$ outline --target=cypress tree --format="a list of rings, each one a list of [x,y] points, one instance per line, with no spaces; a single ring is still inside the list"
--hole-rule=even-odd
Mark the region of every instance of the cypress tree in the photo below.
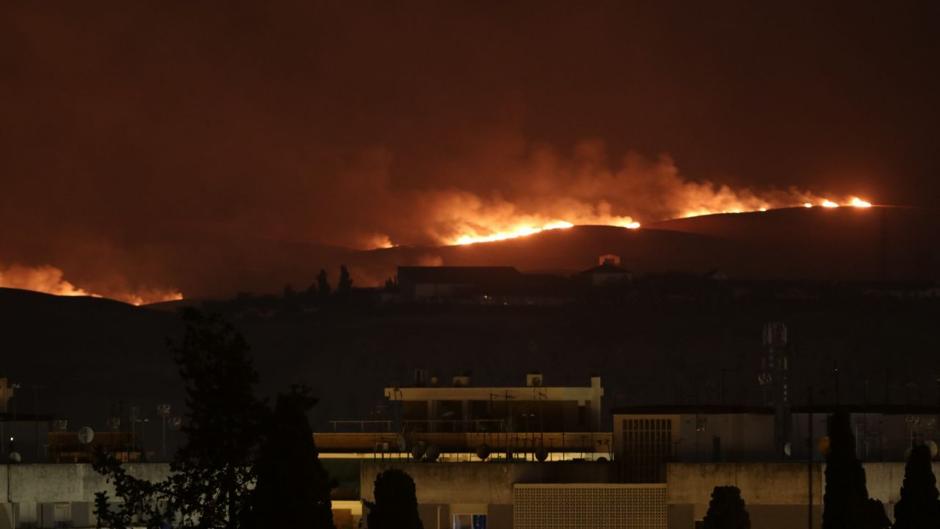
[[[320,297],[324,298],[329,296],[331,292],[331,288],[329,284],[328,279],[327,272],[322,268],[317,277],[317,292]]]
[[[865,472],[855,453],[855,439],[851,429],[848,413],[837,412],[829,418],[828,430],[830,442],[826,460],[823,520],[823,529],[883,529],[890,525],[881,502],[869,498],[866,483]]]
[[[346,266],[342,265],[340,268],[340,274],[339,279],[337,285],[337,293],[344,295],[348,294],[352,290],[353,281]]]
[[[369,529],[423,529],[423,525],[418,514],[415,484],[411,477],[406,473],[397,469],[390,469],[377,475],[374,486],[374,495],[375,503],[367,503],[369,510],[367,520]]]
[[[319,529],[330,529],[334,528],[330,499],[331,481],[320,461],[306,413],[317,401],[310,396],[309,388],[297,386],[288,393],[279,395],[274,409],[265,424],[266,435],[256,463],[257,485],[251,495],[244,527],[250,529],[273,527]]]
[[[168,523],[194,529],[239,529],[255,477],[253,464],[267,406],[253,395],[258,376],[252,364],[247,343],[235,329],[216,316],[206,316],[192,308],[183,312],[186,329],[182,341],[171,344],[185,387],[188,411],[182,430],[187,440],[178,450],[170,466],[173,475],[163,481],[153,483],[131,476],[112,454],[101,453],[94,467],[115,487],[116,503],[106,491],[97,493],[95,503],[99,526],[115,529],[144,526],[152,528],[164,527]]]
[[[940,502],[935,477],[932,470],[930,449],[921,443],[912,447],[905,468],[905,475],[900,494],[900,499],[894,508],[895,518],[894,529],[923,529],[940,527]]]
[[[732,486],[716,486],[713,490],[708,510],[704,520],[703,529],[750,529],[749,515],[746,509],[745,503],[741,496],[739,488]]]

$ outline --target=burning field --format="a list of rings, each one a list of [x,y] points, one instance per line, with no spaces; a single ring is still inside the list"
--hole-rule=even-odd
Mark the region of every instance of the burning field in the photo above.
[[[138,306],[149,304],[184,299],[181,292],[157,288],[147,288],[131,290],[109,290],[101,293],[87,290],[80,288],[65,280],[63,271],[55,267],[46,265],[33,267],[17,265],[6,267],[0,266],[0,287],[28,290],[62,296],[75,296],[106,297]]]
[[[86,228],[78,232],[57,232],[33,239],[46,241],[38,250],[34,240],[7,243],[13,251],[22,246],[30,249],[27,259],[0,255],[0,285],[61,295],[107,297],[138,305],[196,297],[230,296],[239,291],[277,292],[286,284],[308,285],[321,267],[334,271],[340,264],[350,265],[360,286],[381,285],[400,264],[461,264],[460,259],[439,249],[494,244],[551,232],[565,232],[577,226],[610,226],[637,233],[663,220],[699,218],[712,215],[768,212],[782,208],[831,209],[870,209],[871,198],[803,189],[742,187],[686,178],[669,156],[649,157],[633,152],[611,159],[601,142],[585,141],[568,152],[526,144],[509,152],[491,145],[457,162],[436,166],[443,174],[430,185],[406,184],[393,153],[382,150],[360,152],[334,169],[335,185],[317,192],[303,188],[288,196],[267,191],[221,188],[212,200],[226,205],[222,209],[209,203],[164,201],[170,218],[157,215]],[[472,263],[524,266],[525,257],[471,258]],[[682,268],[682,252],[662,266]],[[560,269],[545,255],[539,268]],[[402,250],[377,256],[369,250]],[[589,263],[594,255],[579,255]],[[161,203],[159,193],[149,200]]]

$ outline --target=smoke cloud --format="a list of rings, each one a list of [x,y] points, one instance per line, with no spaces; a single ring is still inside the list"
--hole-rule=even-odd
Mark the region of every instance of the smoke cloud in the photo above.
[[[56,295],[71,296],[89,296],[88,292],[78,288],[63,279],[63,271],[50,266],[28,267],[14,265],[7,268],[0,267],[0,287],[32,290]]]
[[[13,264],[7,267],[0,265],[0,288],[9,288],[29,290],[61,296],[77,296],[106,297],[135,305],[142,305],[183,299],[182,293],[168,289],[156,287],[141,288],[133,291],[115,289],[116,284],[100,292],[92,292],[77,287],[70,282],[64,279],[64,272],[56,267],[47,265],[32,267]]]
[[[667,155],[651,158],[632,151],[612,161],[607,154],[601,141],[580,142],[568,156],[548,147],[535,147],[512,159],[500,160],[496,170],[472,162],[476,159],[494,160],[491,155],[476,156],[461,163],[459,172],[450,176],[457,181],[473,182],[479,179],[472,174],[491,175],[496,172],[503,183],[499,189],[484,193],[456,187],[398,192],[380,184],[374,197],[378,201],[392,199],[393,211],[383,218],[365,219],[384,232],[361,241],[366,246],[375,240],[397,244],[412,244],[416,241],[432,244],[449,244],[459,241],[462,235],[481,236],[508,231],[520,226],[552,226],[556,223],[629,226],[633,223],[717,213],[755,211],[772,208],[799,206],[805,203],[820,204],[823,198],[810,192],[796,189],[733,189],[727,185],[684,179],[674,161]],[[368,209],[389,210],[376,203]],[[390,181],[387,177],[374,180],[381,183]]]
[[[211,3],[104,0],[94,7],[66,0],[5,2],[0,11],[0,261],[38,270],[58,269],[74,289],[102,295],[153,298],[153,291],[197,297],[274,286],[296,277],[313,278],[322,262],[341,262],[352,248],[440,244],[501,231],[560,222],[625,224],[714,211],[750,210],[815,200],[809,190],[838,201],[851,194],[892,203],[930,203],[935,193],[936,155],[937,34],[928,13],[853,5],[852,10],[818,6],[812,17],[799,7],[752,5],[742,8],[597,1],[576,9],[570,2],[363,4],[290,0]]]

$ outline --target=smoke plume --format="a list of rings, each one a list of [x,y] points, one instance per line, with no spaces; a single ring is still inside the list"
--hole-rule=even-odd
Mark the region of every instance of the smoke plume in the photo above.
[[[78,291],[139,301],[184,293],[188,297],[229,295],[240,290],[279,290],[286,281],[312,281],[323,262],[343,262],[352,249],[457,243],[571,223],[631,224],[707,212],[751,210],[818,201],[811,191],[840,203],[847,195],[893,203],[934,203],[937,71],[934,67],[937,30],[922,23],[937,17],[860,4],[849,10],[821,6],[810,16],[786,4],[756,4],[748,7],[605,1],[576,9],[568,2],[433,2],[422,6],[293,0],[179,3],[102,0],[95,10],[71,0],[1,3],[0,14],[0,261],[46,271],[45,290]]]

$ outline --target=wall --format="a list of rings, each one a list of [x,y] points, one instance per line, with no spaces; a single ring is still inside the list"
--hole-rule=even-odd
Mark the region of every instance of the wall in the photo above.
[[[473,506],[477,511],[488,515],[488,529],[510,529],[512,525],[513,486],[517,484],[536,483],[603,483],[616,480],[614,469],[611,464],[574,462],[542,463],[426,463],[380,461],[376,462],[363,462],[360,471],[360,483],[362,498],[367,501],[373,501],[373,485],[376,477],[380,472],[392,468],[400,469],[409,474],[415,482],[420,513],[426,529],[434,529],[438,527],[451,527],[450,514]]]
[[[665,500],[666,484],[519,484],[514,487],[513,529],[667,529],[667,512]]]
[[[678,461],[732,461],[765,460],[774,456],[774,416],[765,414],[716,414],[706,416],[682,415],[678,427],[679,436],[675,438]],[[712,442],[715,437],[720,438],[720,452],[716,460]]]
[[[751,518],[752,527],[766,529],[807,527],[807,517],[809,473],[806,463],[724,463],[710,464],[675,463],[667,465],[667,502],[670,516],[669,529],[693,529],[695,520],[701,520],[707,511],[711,493],[715,486],[732,485],[740,488]],[[823,469],[821,464],[813,464],[813,505],[821,505],[823,486]],[[820,512],[816,520],[822,520]]]
[[[809,476],[807,463],[720,463],[716,464],[670,463],[667,469],[667,501],[669,512],[669,529],[692,529],[695,520],[701,520],[707,511],[712,489],[720,485],[733,485],[740,488],[750,514],[753,527],[766,529],[808,527],[808,494]],[[893,519],[894,504],[898,501],[904,474],[904,462],[864,463],[869,496],[884,502],[887,516]],[[815,527],[821,526],[821,508],[825,482],[825,464],[814,462],[812,478]],[[940,463],[933,463],[934,475],[940,475]]]
[[[95,492],[107,491],[113,494],[113,488],[106,483],[103,477],[86,464],[20,464],[0,466],[0,504],[6,515],[0,524],[12,524],[13,517],[18,524],[34,524],[40,527],[51,527],[57,522],[67,521],[77,527],[94,527],[93,504]],[[162,480],[169,474],[168,464],[146,464],[127,464],[126,468],[132,476],[153,481]]]

